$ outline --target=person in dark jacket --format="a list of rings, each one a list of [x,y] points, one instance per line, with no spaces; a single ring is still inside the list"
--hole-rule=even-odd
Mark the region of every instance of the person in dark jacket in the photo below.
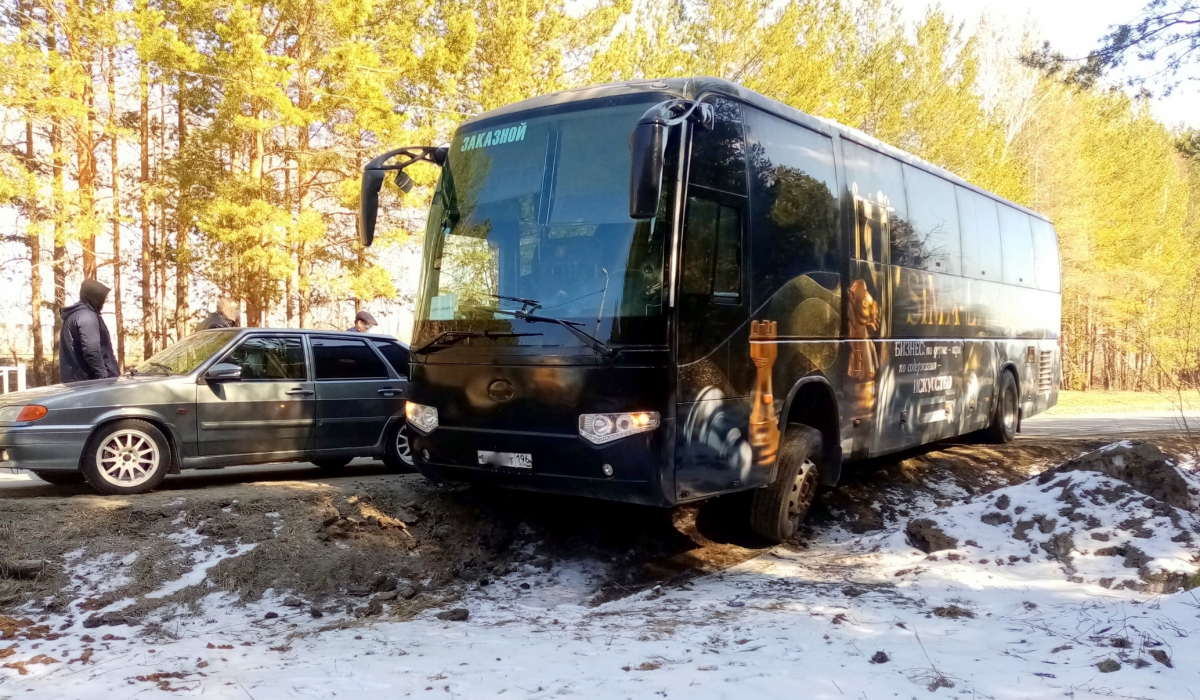
[[[237,306],[231,298],[222,297],[218,300],[216,310],[198,324],[196,330],[200,331],[214,329],[237,327],[240,314]]]
[[[350,331],[364,333],[370,333],[372,328],[378,325],[372,315],[368,312],[364,310],[357,312],[355,317],[354,326],[348,329]]]
[[[59,310],[63,321],[60,333],[60,380],[65,383],[120,376],[120,372],[115,356],[107,327],[100,315],[110,289],[96,280],[84,280],[79,291],[80,301]]]

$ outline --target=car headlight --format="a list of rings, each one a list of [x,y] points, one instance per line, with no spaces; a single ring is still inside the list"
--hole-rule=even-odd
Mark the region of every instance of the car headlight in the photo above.
[[[430,433],[438,427],[438,412],[436,408],[409,402],[405,406],[406,417],[409,423],[418,430],[424,433]]]
[[[8,406],[0,409],[0,423],[23,422],[30,422],[39,420],[47,415],[47,411],[46,407],[38,405],[26,405],[24,406]]]
[[[648,412],[589,414],[584,414],[579,417],[579,434],[594,444],[603,444],[635,434],[655,430],[659,425],[659,416],[658,412]]]

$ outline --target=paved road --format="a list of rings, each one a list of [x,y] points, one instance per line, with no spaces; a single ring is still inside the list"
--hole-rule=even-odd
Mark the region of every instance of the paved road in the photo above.
[[[1185,426],[1200,433],[1200,412],[1188,412],[1182,416],[1177,412],[1146,412],[1141,413],[1070,415],[1060,416],[1043,414],[1023,421],[1021,438],[1058,437],[1111,436],[1116,439],[1135,433],[1154,432],[1184,432]]]

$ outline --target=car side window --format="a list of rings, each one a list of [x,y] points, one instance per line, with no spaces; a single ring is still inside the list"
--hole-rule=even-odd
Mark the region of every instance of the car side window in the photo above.
[[[375,352],[370,348],[365,340],[325,338],[313,338],[311,342],[315,369],[316,380],[375,379],[388,379],[389,374],[383,362]]]
[[[307,378],[305,358],[301,338],[294,336],[282,337],[252,337],[247,339],[222,360],[221,362],[238,365],[242,370],[241,380],[303,380]]]
[[[375,346],[385,358],[395,371],[402,377],[407,377],[409,372],[409,363],[410,359],[408,350],[398,343],[382,340],[373,340]]]

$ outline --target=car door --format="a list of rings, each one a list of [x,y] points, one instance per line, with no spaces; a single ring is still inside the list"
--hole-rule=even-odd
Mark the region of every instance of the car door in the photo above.
[[[311,449],[316,415],[315,391],[309,376],[302,337],[297,334],[256,334],[245,338],[217,362],[238,365],[241,369],[241,379],[219,382],[202,380],[197,393],[197,412],[199,428],[199,451],[202,456],[238,455],[270,455],[274,458],[285,459]]]
[[[312,336],[310,340],[316,384],[318,418],[316,432],[316,447],[317,451],[356,449],[366,454],[377,442],[389,418],[404,408],[404,383],[374,347],[374,339],[363,338]]]

